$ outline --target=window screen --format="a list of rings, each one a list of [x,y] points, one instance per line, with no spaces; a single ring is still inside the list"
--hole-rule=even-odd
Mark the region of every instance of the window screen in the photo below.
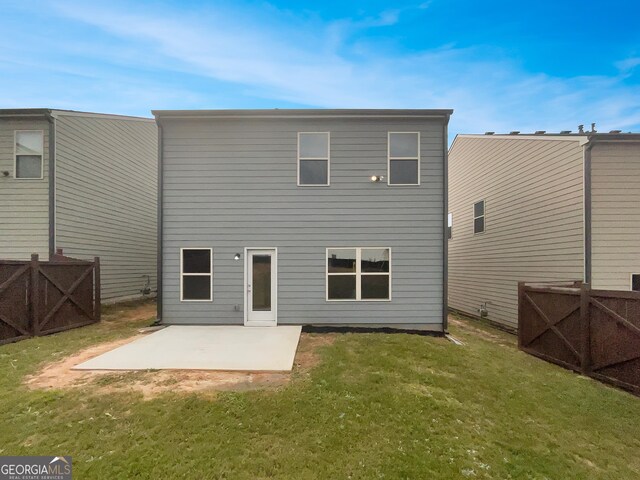
[[[20,179],[41,179],[43,176],[43,131],[15,131],[15,178]]]
[[[473,207],[474,215],[474,220],[473,224],[474,234],[483,233],[485,230],[485,204],[484,199],[475,203]]]
[[[302,186],[325,186],[329,185],[329,146],[330,138],[328,132],[300,132],[298,135],[298,184]]]
[[[388,155],[389,185],[419,185],[419,159],[420,155],[419,150],[419,143],[420,137],[418,132],[390,132],[388,138]]]
[[[390,264],[390,248],[328,248],[327,253],[327,300],[390,300],[391,275]]]
[[[181,249],[181,301],[212,301],[212,250],[207,248]]]

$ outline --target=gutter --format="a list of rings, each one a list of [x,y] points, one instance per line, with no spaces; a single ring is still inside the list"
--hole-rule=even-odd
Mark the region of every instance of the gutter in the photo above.
[[[163,129],[161,124],[157,118],[156,121],[158,132],[158,159],[157,198],[157,293],[156,297],[157,305],[157,317],[153,325],[158,325],[162,324],[163,301],[163,236],[163,149]]]
[[[55,118],[52,114],[51,109],[44,112],[45,119],[49,122],[48,137],[49,158],[48,181],[48,241],[49,259],[55,254],[56,244],[56,155],[56,127]]]
[[[443,230],[443,295],[443,332],[448,333],[448,237],[447,233],[448,225],[448,123],[451,115],[446,115],[443,125]]]
[[[583,151],[584,163],[583,167],[584,211],[584,282],[590,285],[592,281],[592,190],[592,151],[593,145],[592,138],[589,138],[589,141],[583,145]]]

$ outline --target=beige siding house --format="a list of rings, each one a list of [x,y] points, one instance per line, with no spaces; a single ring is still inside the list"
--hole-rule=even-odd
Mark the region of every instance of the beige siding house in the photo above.
[[[157,129],[152,119],[48,109],[20,109],[16,110],[0,110],[0,206],[0,259],[28,259],[33,252],[45,260],[60,247],[66,255],[78,258],[101,257],[102,283],[102,298],[106,301],[115,301],[139,296],[148,276],[152,290],[156,288],[157,224]]]
[[[627,290],[640,286],[640,134],[548,134],[540,132],[532,135],[457,135],[449,154],[449,220],[451,224],[448,257],[449,272],[448,295],[450,308],[470,315],[483,316],[512,330],[517,324],[517,282],[584,280],[591,283],[593,288]]]

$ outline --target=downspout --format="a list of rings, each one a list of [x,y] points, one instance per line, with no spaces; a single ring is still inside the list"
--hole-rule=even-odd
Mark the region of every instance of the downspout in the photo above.
[[[163,289],[163,278],[162,274],[163,270],[162,266],[163,260],[163,172],[163,128],[156,116],[156,122],[158,130],[158,159],[157,198],[157,294],[156,298],[157,304],[157,318],[154,324],[162,324],[163,299],[162,291]]]
[[[590,137],[588,141],[583,147],[584,163],[584,177],[583,181],[584,197],[584,282],[590,285],[592,281],[592,193],[591,188],[592,178],[592,150],[593,144]]]
[[[448,225],[448,124],[450,115],[447,115],[444,120],[443,127],[443,155],[444,155],[443,170],[443,254],[443,332],[448,333],[448,237],[447,233]]]
[[[49,122],[48,133],[49,160],[48,179],[48,243],[49,259],[55,254],[56,244],[56,167],[56,130],[55,119],[50,110],[45,113],[45,119]]]

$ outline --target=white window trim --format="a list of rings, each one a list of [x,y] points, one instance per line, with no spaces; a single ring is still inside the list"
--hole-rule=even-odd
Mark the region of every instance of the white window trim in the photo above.
[[[473,218],[472,227],[472,231],[474,235],[481,235],[485,233],[486,231],[486,200],[482,199],[480,199],[472,203],[472,214]],[[475,220],[478,218],[482,218],[484,219],[483,224],[483,231],[481,232],[475,232]],[[483,204],[483,215],[481,216],[476,217],[475,214],[475,204],[482,202]]]
[[[13,155],[13,176],[15,180],[25,181],[44,180],[44,130],[31,129],[29,130],[14,130]],[[19,178],[17,175],[17,134],[20,132],[39,132],[41,135],[41,143],[42,141],[41,150],[41,168],[40,177]]]
[[[630,291],[632,291],[636,292],[636,290],[633,290],[633,277],[636,276],[640,276],[640,273],[631,273],[630,276],[630,281],[629,285],[630,287]]]
[[[330,172],[331,164],[330,158],[331,156],[331,133],[328,131],[324,132],[297,132],[297,186],[302,187],[325,187],[330,186],[331,170]],[[300,160],[327,160],[327,184],[301,184],[300,179]],[[301,157],[300,152],[300,138],[301,134],[327,134],[327,157]]]
[[[327,247],[325,253],[325,300],[328,302],[390,302],[392,299],[392,254],[391,247],[366,246],[364,247]],[[389,275],[389,297],[386,299],[363,299],[361,295],[361,275]],[[389,272],[371,272],[361,273],[361,249],[385,249],[389,251]],[[356,272],[332,273],[328,273],[328,254],[329,250],[356,250]],[[329,276],[356,276],[356,299],[330,299],[328,295],[329,285]]]
[[[421,139],[419,131],[389,131],[387,139],[387,186],[397,187],[398,186],[420,186],[421,182]],[[417,174],[417,183],[405,184],[400,184],[390,183],[391,178],[390,173],[390,165],[392,160],[417,160],[418,165]],[[392,134],[417,134],[418,140],[418,146],[417,157],[391,157],[390,146],[390,139]]]
[[[213,249],[208,247],[185,247],[180,249],[180,302],[213,302]],[[183,252],[186,250],[209,250],[210,254],[210,273],[183,273]],[[184,299],[183,292],[183,280],[184,276],[210,276],[210,294],[209,299]]]

